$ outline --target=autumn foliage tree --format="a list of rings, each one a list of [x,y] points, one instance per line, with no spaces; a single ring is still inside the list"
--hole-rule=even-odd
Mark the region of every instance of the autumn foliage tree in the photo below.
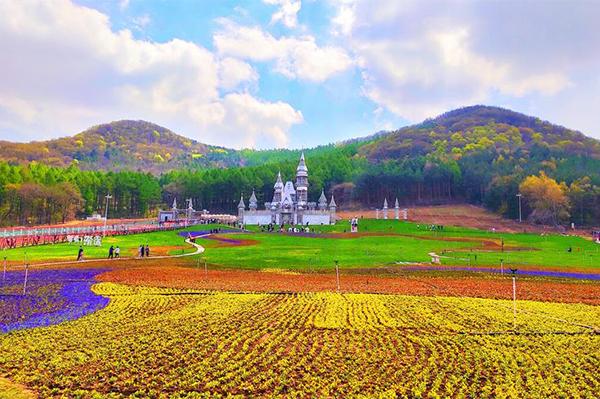
[[[543,171],[537,176],[528,176],[519,186],[520,190],[532,211],[528,218],[533,222],[537,223],[558,225],[568,220],[570,216],[570,204],[567,195],[567,186],[563,183],[559,183],[555,180],[549,177]]]

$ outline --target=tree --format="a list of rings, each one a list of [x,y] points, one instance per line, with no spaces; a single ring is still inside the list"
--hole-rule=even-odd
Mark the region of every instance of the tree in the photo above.
[[[543,171],[537,176],[528,176],[520,185],[520,191],[531,208],[532,212],[528,218],[535,223],[550,224],[557,225],[568,220],[569,216],[570,205],[569,200],[566,194],[567,188],[564,182],[559,184],[557,181],[549,177]]]

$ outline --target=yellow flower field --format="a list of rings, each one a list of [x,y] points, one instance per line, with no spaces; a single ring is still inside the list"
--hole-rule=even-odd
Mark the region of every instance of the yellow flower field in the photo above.
[[[43,397],[168,397],[183,398],[235,396],[332,397],[435,397],[502,398],[594,397],[600,390],[600,334],[600,310],[597,306],[518,301],[517,334],[508,333],[513,327],[512,302],[488,299],[326,293],[280,294],[240,294],[139,287],[102,283],[94,286],[95,291],[112,299],[106,308],[77,320],[49,327],[17,331],[0,336],[0,373],[13,382],[27,386]]]

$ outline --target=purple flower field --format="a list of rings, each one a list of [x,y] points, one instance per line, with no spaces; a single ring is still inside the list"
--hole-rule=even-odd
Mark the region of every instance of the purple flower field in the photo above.
[[[5,333],[21,329],[47,326],[79,318],[102,308],[108,304],[109,299],[95,294],[90,290],[95,281],[94,277],[108,269],[87,269],[83,270],[69,269],[61,270],[29,270],[26,294],[23,296],[24,271],[11,271],[6,273],[6,277],[0,286],[0,332]]]

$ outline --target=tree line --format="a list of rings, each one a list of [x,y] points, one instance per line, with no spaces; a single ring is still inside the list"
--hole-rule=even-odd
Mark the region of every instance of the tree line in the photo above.
[[[474,149],[457,156],[442,143],[437,143],[429,153],[407,155],[393,159],[372,160],[356,147],[332,146],[306,157],[309,171],[309,199],[316,201],[323,189],[329,198],[333,193],[340,208],[380,208],[385,197],[392,204],[396,197],[403,206],[468,202],[482,205],[508,218],[518,219],[518,193],[523,193],[522,216],[535,222],[553,224],[574,222],[578,225],[600,225],[600,160],[576,155],[572,156],[547,151],[543,146],[530,148],[527,152],[517,149],[511,152],[499,151],[494,147]],[[195,209],[207,209],[213,212],[235,212],[241,195],[247,199],[254,189],[260,203],[271,200],[276,175],[280,170],[285,180],[294,180],[298,154],[291,152],[287,158],[246,167],[194,170],[175,170],[159,176],[133,171],[116,172],[82,171],[75,164],[67,168],[52,167],[34,162],[22,166],[0,162],[0,224],[4,226],[63,222],[95,212],[104,213],[105,195],[110,192],[109,217],[150,217],[159,207],[169,208],[175,198],[182,207],[185,199],[192,198]]]
[[[24,165],[13,165],[0,161],[0,226],[60,223],[97,212],[104,213],[106,195],[110,192],[109,212],[111,217],[145,217],[161,203],[161,190],[157,178],[147,173],[125,171],[121,172],[83,171],[73,165],[67,168],[53,167],[34,162]]]

